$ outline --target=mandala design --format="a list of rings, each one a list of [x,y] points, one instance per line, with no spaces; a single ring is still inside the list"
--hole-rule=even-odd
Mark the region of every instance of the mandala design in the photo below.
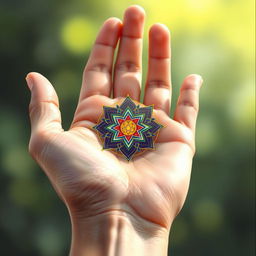
[[[128,161],[132,159],[132,157],[138,153],[141,153],[147,149],[154,149],[154,142],[160,129],[163,125],[158,124],[152,116],[153,106],[149,106],[141,107],[135,104],[130,97],[126,97],[120,106],[112,107],[103,106],[104,112],[99,122],[96,126],[92,127],[97,130],[103,142],[103,149],[111,149],[118,153],[123,155]]]

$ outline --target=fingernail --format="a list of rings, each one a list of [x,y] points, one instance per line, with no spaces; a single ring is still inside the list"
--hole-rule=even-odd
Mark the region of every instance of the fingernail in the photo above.
[[[30,90],[32,90],[33,85],[33,81],[32,77],[28,74],[25,79],[26,79],[27,84]]]

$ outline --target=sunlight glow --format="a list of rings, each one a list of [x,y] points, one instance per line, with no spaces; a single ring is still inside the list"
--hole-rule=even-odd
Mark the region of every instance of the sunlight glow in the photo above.
[[[67,20],[63,25],[63,26],[61,30],[61,40],[65,48],[66,48],[73,53],[78,54],[82,54],[88,51],[92,45],[94,37],[95,37],[96,31],[92,22],[83,17],[76,16]]]

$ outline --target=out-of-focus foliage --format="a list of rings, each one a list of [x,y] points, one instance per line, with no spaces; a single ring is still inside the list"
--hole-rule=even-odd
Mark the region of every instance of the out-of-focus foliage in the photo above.
[[[0,125],[0,255],[49,256],[68,255],[70,243],[70,223],[67,211],[55,193],[44,174],[28,155],[27,151],[30,129],[27,111],[29,96],[24,79],[27,72],[38,71],[47,76],[53,83],[60,97],[64,127],[68,128],[78,97],[82,71],[97,32],[103,20],[113,15],[121,18],[124,10],[129,4],[141,4],[145,9],[147,14],[143,60],[145,72],[147,65],[147,33],[150,25],[156,22],[165,23],[171,30],[172,44],[173,107],[177,98],[179,87],[185,75],[192,73],[200,73],[204,79],[204,84],[201,94],[201,108],[197,128],[197,154],[194,161],[190,191],[184,208],[173,224],[170,239],[170,255],[254,255],[254,206],[255,195],[254,178],[254,127],[255,123],[254,58],[254,0],[140,0],[136,1],[96,0],[54,0],[2,0],[0,4],[0,26],[1,30],[0,43],[1,78]]]

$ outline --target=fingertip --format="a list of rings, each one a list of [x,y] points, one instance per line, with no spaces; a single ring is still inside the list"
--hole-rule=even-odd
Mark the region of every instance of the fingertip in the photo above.
[[[119,18],[115,17],[112,17],[108,18],[106,21],[105,19],[104,25],[106,25],[112,28],[113,27],[115,27],[122,24],[122,22]]]
[[[155,23],[157,24],[152,25],[149,31],[149,37],[150,43],[156,45],[160,46],[160,48],[165,47],[163,48],[169,47],[170,41],[170,32],[168,28],[168,27],[163,24],[159,23]]]
[[[200,89],[202,85],[203,81],[202,77],[200,76],[202,75],[195,74],[191,74],[189,75],[184,79],[183,86],[182,85],[181,90],[186,89]]]
[[[201,83],[203,80],[201,75],[197,74],[192,74],[188,75],[185,79],[190,80],[196,83]]]
[[[123,21],[124,25],[122,33],[122,35],[135,38],[141,38],[143,34],[145,17],[145,12],[143,8],[137,5],[133,5],[129,7],[125,10]]]
[[[26,77],[25,79],[27,80],[27,79],[35,82],[36,79],[41,78],[46,79],[43,75],[37,72],[29,72]]]
[[[38,98],[38,99],[51,97],[58,98],[55,90],[51,83],[46,77],[39,73],[35,72],[29,72],[26,77],[25,79],[26,79],[28,86],[31,91],[32,95],[32,98]]]
[[[170,43],[170,32],[168,28],[168,27],[163,24],[159,23],[155,23],[157,24],[152,25],[149,31],[149,53],[150,57],[157,58],[169,58],[171,54]]]
[[[100,31],[95,41],[97,43],[103,44],[115,47],[120,36],[121,32],[122,25],[122,21],[119,19],[115,17],[110,17],[104,22]]]
[[[143,7],[139,5],[132,5],[128,7],[125,11],[125,16],[129,17],[130,18],[140,19],[144,19],[144,18],[146,14],[146,13]]]
[[[38,79],[47,79],[44,76],[39,73],[35,72],[30,72],[26,75],[25,79],[27,82],[27,84],[30,90],[32,90],[32,89],[36,83],[37,83]]]
[[[169,37],[170,33],[170,31],[168,27],[164,24],[160,23],[156,23],[151,26],[149,31],[149,35],[155,37],[160,34],[162,38],[163,37]]]
[[[31,72],[27,74],[25,78],[25,79],[27,83],[28,88],[29,88],[31,91],[34,83],[32,76],[32,73]]]

